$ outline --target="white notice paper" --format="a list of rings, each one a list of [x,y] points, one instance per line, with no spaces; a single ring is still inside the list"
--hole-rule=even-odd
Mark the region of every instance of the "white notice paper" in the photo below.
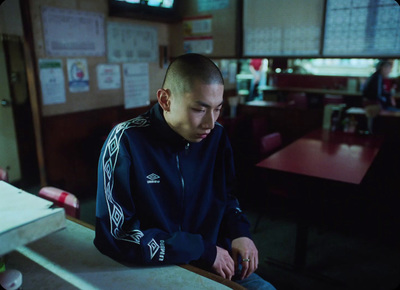
[[[62,68],[62,60],[56,59],[39,59],[40,80],[41,84],[43,103],[43,105],[57,104],[66,102],[64,76]]]
[[[121,86],[121,79],[120,66],[117,64],[100,64],[98,65],[97,66],[97,73],[98,87],[100,90],[115,89],[119,89]]]
[[[137,107],[146,106],[150,104],[149,91],[149,67],[148,63],[123,63],[124,89],[124,95],[125,109],[133,108]]]

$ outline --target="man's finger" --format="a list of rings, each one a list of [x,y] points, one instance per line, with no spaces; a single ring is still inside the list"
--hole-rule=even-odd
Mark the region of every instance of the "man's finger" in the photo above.
[[[234,272],[234,267],[233,263],[229,263],[231,264],[226,265],[226,273],[227,279],[231,280],[232,276],[233,278]]]
[[[241,264],[242,265],[241,278],[242,279],[248,276],[247,274],[250,267],[250,263],[252,263],[251,259],[249,258],[244,258],[246,259],[242,259]]]
[[[256,269],[256,259],[255,257],[252,261],[248,270],[245,277],[246,278],[252,274]]]

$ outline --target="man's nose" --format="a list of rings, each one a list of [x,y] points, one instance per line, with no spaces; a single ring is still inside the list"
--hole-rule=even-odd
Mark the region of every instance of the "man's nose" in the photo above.
[[[215,125],[216,117],[215,117],[213,112],[212,111],[207,113],[206,114],[203,119],[202,126],[203,128],[208,129],[213,129]]]

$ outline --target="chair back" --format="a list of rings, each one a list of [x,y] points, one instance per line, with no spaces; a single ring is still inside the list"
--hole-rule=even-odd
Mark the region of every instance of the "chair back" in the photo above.
[[[5,169],[0,167],[0,180],[7,182],[8,182],[9,178],[8,177],[8,173]]]
[[[262,136],[263,136],[268,133],[269,128],[268,124],[267,117],[263,116],[257,116],[251,119],[251,131],[253,144],[258,145]]]
[[[287,98],[288,106],[298,108],[304,109],[308,108],[308,102],[307,95],[304,93],[289,93],[287,96]]]
[[[67,192],[55,187],[47,186],[41,188],[38,194],[38,196],[53,202],[57,206],[61,207],[65,209],[66,215],[76,218],[80,219],[80,206],[79,201],[76,196],[71,193]]]
[[[280,133],[279,132],[275,132],[266,135],[261,138],[260,143],[260,151],[261,155],[265,157],[267,155],[269,155],[281,147],[282,143],[282,138]]]
[[[340,104],[344,103],[344,100],[342,95],[339,95],[325,94],[323,98],[323,104],[324,106],[328,104]]]

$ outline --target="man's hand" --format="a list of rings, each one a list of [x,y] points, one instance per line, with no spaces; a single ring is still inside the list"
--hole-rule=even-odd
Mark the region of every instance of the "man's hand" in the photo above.
[[[216,258],[212,267],[215,272],[224,278],[228,279],[230,280],[234,274],[234,262],[228,251],[222,248],[217,246],[217,253]]]
[[[235,265],[235,269],[239,269],[238,268],[239,263],[241,263],[242,267],[240,280],[246,278],[251,274],[258,268],[258,251],[253,241],[246,237],[241,237],[233,240],[232,243],[232,254]]]

